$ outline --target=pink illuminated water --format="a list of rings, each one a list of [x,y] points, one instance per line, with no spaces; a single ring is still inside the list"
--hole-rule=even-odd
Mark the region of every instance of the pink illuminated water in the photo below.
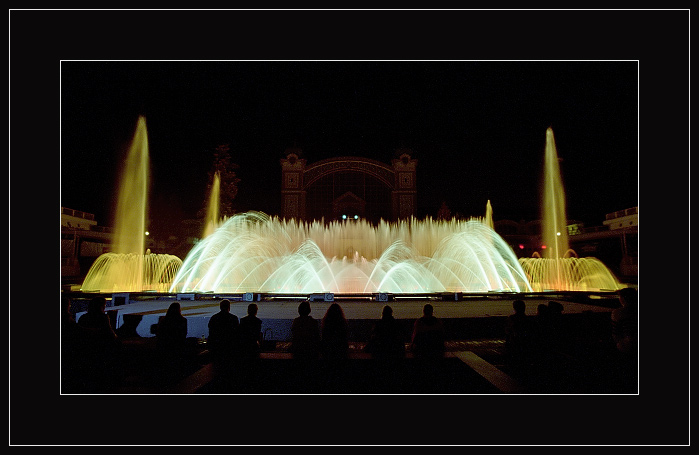
[[[481,220],[460,221],[422,220],[411,219],[392,223],[384,222],[374,225],[363,220],[325,223],[278,219],[259,212],[248,212],[234,216],[195,246],[185,259],[173,283],[171,291],[230,292],[311,293],[315,292],[360,293],[382,292],[401,293],[516,291],[532,290],[510,246],[490,227]]]

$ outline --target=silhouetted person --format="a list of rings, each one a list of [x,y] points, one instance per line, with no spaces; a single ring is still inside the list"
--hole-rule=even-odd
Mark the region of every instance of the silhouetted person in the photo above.
[[[170,351],[181,352],[184,348],[187,336],[187,319],[181,314],[181,304],[176,301],[171,303],[165,315],[159,321],[156,335],[158,347],[163,350]]]
[[[118,338],[112,327],[109,317],[106,313],[106,299],[103,297],[95,297],[89,302],[87,312],[79,318],[78,323],[80,326],[86,329],[98,339],[108,344],[113,342]]]
[[[214,363],[220,366],[231,366],[237,348],[238,338],[239,321],[237,316],[230,313],[230,300],[224,299],[219,303],[220,310],[217,314],[212,315],[208,323],[209,335],[207,340],[208,348],[211,352]]]
[[[257,317],[258,307],[255,303],[250,303],[247,308],[247,315],[241,318],[239,327],[240,333],[240,345],[241,355],[245,357],[256,357],[259,353],[261,349],[263,337],[262,330],[261,331],[262,321]]]
[[[445,350],[445,330],[442,321],[433,315],[433,306],[429,303],[424,305],[423,310],[423,316],[417,319],[414,324],[411,340],[411,349],[417,357],[441,357]]]
[[[119,381],[120,349],[118,337],[112,327],[109,317],[106,313],[106,301],[104,297],[98,296],[90,300],[87,312],[79,318],[78,325],[82,328],[81,335],[80,351],[85,364],[85,379],[89,382],[88,387],[101,389],[115,385]],[[90,391],[100,391],[94,389]]]
[[[612,328],[612,336],[616,347],[619,352],[625,354],[636,354],[637,346],[637,319],[638,315],[637,308],[637,291],[633,288],[626,287],[618,291],[621,307],[614,309],[611,314]]]
[[[526,308],[524,301],[520,300],[514,300],[513,305],[514,313],[508,316],[505,332],[506,352],[511,363],[515,365],[525,365],[530,359],[530,355],[533,342],[533,328],[531,323],[525,312]]]
[[[161,317],[158,324],[156,335],[156,343],[162,378],[168,380],[172,380],[176,378],[178,374],[185,370],[186,364],[188,360],[187,351],[187,320],[181,313],[181,307],[180,303],[175,301],[170,304],[165,316]]]
[[[300,302],[298,309],[299,316],[293,320],[291,328],[291,351],[296,359],[314,359],[318,357],[320,346],[320,332],[317,320],[310,316],[311,309],[309,301]]]
[[[381,319],[374,324],[368,341],[365,350],[371,354],[373,358],[380,359],[395,359],[405,357],[405,348],[403,332],[399,323],[394,317],[392,307],[388,305],[383,307]]]
[[[62,295],[62,304],[61,345],[62,391],[65,393],[79,392],[78,383],[81,372],[80,368],[81,352],[81,342],[85,336],[84,329],[77,324],[72,312],[72,300],[68,295]]]
[[[137,328],[141,321],[143,316],[139,314],[123,314],[123,322],[121,326],[115,330],[116,333],[119,339],[123,340],[133,338],[141,338],[137,331]]]
[[[321,351],[323,359],[332,360],[342,360],[347,358],[349,347],[349,337],[348,324],[341,306],[337,303],[332,303],[328,308],[321,322]]]

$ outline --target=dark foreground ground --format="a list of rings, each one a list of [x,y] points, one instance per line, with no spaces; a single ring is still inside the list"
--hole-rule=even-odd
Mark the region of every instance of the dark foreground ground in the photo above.
[[[505,341],[505,327],[508,316],[512,313],[512,296],[490,296],[463,302],[431,301],[447,332],[446,352],[443,357],[428,363],[415,358],[407,350],[412,324],[421,313],[425,300],[391,302],[405,335],[407,357],[389,364],[373,359],[363,350],[371,328],[385,303],[342,301],[348,319],[350,335],[350,354],[347,360],[338,364],[329,364],[322,360],[301,364],[290,356],[288,330],[296,313],[298,302],[274,301],[261,304],[259,314],[266,332],[276,332],[278,336],[269,338],[260,357],[253,362],[236,361],[222,369],[212,362],[204,337],[208,318],[218,310],[218,299],[183,301],[183,313],[188,319],[189,350],[183,358],[173,361],[160,358],[150,328],[166,310],[170,302],[157,300],[139,301],[116,307],[112,310],[120,340],[120,346],[107,371],[101,376],[78,354],[76,366],[63,361],[62,393],[93,394],[450,394],[638,394],[637,357],[625,358],[615,350],[611,336],[611,310],[618,302],[613,298],[595,299],[577,295],[560,301],[564,307],[560,330],[562,337],[555,345],[532,348],[526,358],[509,355]],[[538,304],[547,302],[550,296],[526,299],[526,313],[534,322]],[[312,316],[321,319],[329,302],[313,302]],[[231,312],[241,317],[245,314],[247,302],[233,302]],[[129,314],[140,320],[138,330],[124,331]]]
[[[363,351],[364,342],[352,342],[349,359],[336,363],[320,360],[303,362],[293,359],[288,351],[289,343],[278,342],[264,351],[257,359],[232,361],[222,366],[213,362],[205,344],[191,338],[191,351],[187,357],[175,363],[165,363],[158,357],[154,337],[123,340],[117,363],[102,379],[79,369],[64,370],[62,393],[95,394],[636,394],[638,379],[635,359],[622,357],[606,339],[574,339],[566,348],[533,354],[528,360],[514,359],[508,356],[504,339],[449,340],[444,357],[427,360],[414,358],[409,351],[404,359],[388,362],[373,359]]]

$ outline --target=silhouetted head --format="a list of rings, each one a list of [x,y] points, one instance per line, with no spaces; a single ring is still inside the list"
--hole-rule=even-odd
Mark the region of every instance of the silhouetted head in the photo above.
[[[526,306],[523,300],[515,300],[513,303],[513,307],[516,313],[520,314],[524,314]]]
[[[549,310],[548,306],[545,304],[542,303],[537,306],[537,314],[540,316],[544,316],[548,314],[548,310]]]
[[[226,299],[222,299],[220,303],[220,310],[225,312],[229,312],[230,310],[230,301]]]
[[[181,307],[179,302],[177,301],[173,301],[168,308],[166,315],[167,317],[180,316],[181,316]]]
[[[303,316],[307,316],[310,314],[311,310],[310,304],[308,301],[304,301],[299,304],[298,311],[299,315]]]
[[[98,296],[91,299],[88,305],[88,313],[104,313],[106,306],[106,298]]]
[[[548,304],[549,313],[551,313],[557,315],[561,314],[563,312],[563,308],[562,304],[556,301],[549,301]]]
[[[328,308],[326,312],[325,317],[327,319],[334,319],[332,320],[344,319],[344,313],[341,307],[338,303],[332,303]]]
[[[423,308],[423,314],[428,317],[433,315],[433,312],[434,310],[432,305],[428,303],[429,304],[425,304]]]
[[[391,306],[387,305],[383,307],[382,314],[382,319],[389,319],[393,317],[393,311]]]
[[[250,303],[247,308],[247,311],[248,315],[254,316],[257,314],[258,308],[256,304],[254,303]]]

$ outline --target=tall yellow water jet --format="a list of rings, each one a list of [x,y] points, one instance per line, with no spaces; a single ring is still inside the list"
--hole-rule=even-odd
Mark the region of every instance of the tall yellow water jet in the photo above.
[[[567,221],[565,195],[561,177],[558,157],[552,129],[549,127],[546,132],[545,164],[542,212],[542,239],[547,248],[544,253],[544,257],[551,258],[562,258],[569,248],[567,229]]]
[[[100,292],[167,291],[182,262],[178,257],[167,254],[147,254],[144,250],[147,201],[150,170],[148,140],[145,118],[141,116],[138,120],[136,130],[121,173],[122,178],[119,187],[117,204],[114,215],[115,236],[112,245],[112,251],[100,255],[91,266],[81,287],[83,291]]]
[[[120,183],[116,209],[114,216],[115,235],[112,247],[112,252],[120,254],[136,253],[140,255],[144,254],[145,236],[145,219],[146,215],[149,175],[149,157],[148,138],[145,118],[141,115],[138,120],[136,130],[121,173],[122,179]]]
[[[494,229],[493,214],[493,212],[490,200],[488,200],[486,206],[486,213],[484,221],[484,223],[492,229]]]
[[[220,186],[220,173],[216,172],[214,176],[206,212],[204,232],[203,235],[204,238],[208,236],[215,231],[219,224]]]
[[[592,290],[615,290],[621,286],[609,269],[597,258],[578,258],[576,253],[569,248],[564,190],[560,173],[559,162],[552,129],[548,128],[546,134],[545,166],[542,193],[542,239],[546,247],[543,257],[520,258],[519,261],[531,284],[532,288],[536,291],[561,290],[581,291]]]

